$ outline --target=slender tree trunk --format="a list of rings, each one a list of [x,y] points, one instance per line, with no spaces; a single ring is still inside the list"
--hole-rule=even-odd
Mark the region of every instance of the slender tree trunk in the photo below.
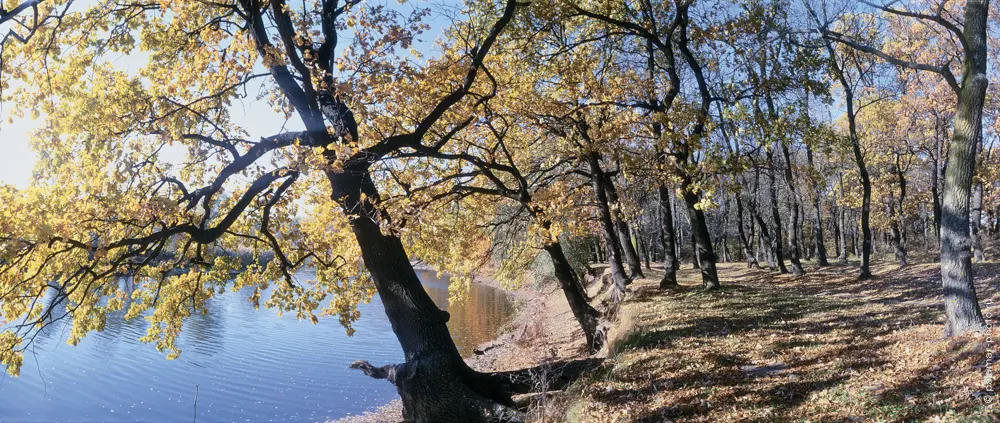
[[[995,236],[1000,233],[1000,206],[998,206],[993,213],[993,235]]]
[[[760,236],[758,246],[758,251],[763,250],[760,244],[764,242],[768,247],[765,252],[770,270],[778,270],[777,260],[775,258],[774,243],[773,238],[769,230],[769,226],[765,221],[758,208],[755,201],[749,201],[751,215],[756,220]],[[755,180],[753,192],[758,192],[759,184],[759,170],[755,170]]]
[[[831,199],[831,208],[833,215],[831,220],[834,233],[835,248],[836,258],[838,259],[846,252],[841,247],[841,218],[840,207],[836,203],[836,199]]]
[[[842,264],[848,264],[848,258],[847,233],[848,232],[846,214],[847,206],[842,204],[838,207],[839,211],[839,216],[838,218],[840,231],[838,243],[841,251],[838,257],[838,261]],[[843,196],[845,192],[844,190],[843,175],[841,174],[839,178],[839,182],[841,190],[841,195]]]
[[[679,225],[681,221],[677,211],[677,205],[671,200],[671,206],[673,211],[672,215],[674,219],[674,226],[676,229],[676,236],[674,244],[675,248],[675,253],[674,270],[680,270],[680,263],[682,256],[682,245],[685,238],[683,226]]]
[[[789,272],[784,262],[782,226],[778,201],[777,185],[775,175],[777,168],[773,152],[773,149],[766,149],[766,157],[771,167],[768,171],[769,193],[770,206],[774,228],[773,236],[771,240],[771,248],[774,259],[780,273],[784,274]]]
[[[871,277],[870,264],[870,260],[872,249],[872,236],[870,224],[871,196],[871,182],[863,156],[860,147],[860,143],[857,139],[856,133],[853,137],[852,148],[854,152],[855,160],[859,168],[860,176],[862,187],[861,229],[862,238],[861,266],[858,278],[867,279]],[[854,127],[854,116],[849,117],[849,126]]]
[[[716,258],[704,213],[697,205],[700,201],[699,195],[691,191],[691,180],[682,177],[681,186],[685,202],[692,226],[695,244],[695,254],[701,270],[703,285],[705,289],[712,290],[720,287],[716,266]]]
[[[750,244],[752,241],[753,235],[748,239],[743,226],[744,218],[744,213],[741,195],[738,191],[735,195],[735,197],[737,216],[737,229],[741,247],[742,253],[746,260],[748,269],[749,268],[759,267],[757,261],[751,251],[752,249]],[[751,227],[753,224],[751,221]]]
[[[906,266],[907,264],[906,252],[902,242],[901,230],[900,229],[899,220],[895,219],[897,212],[896,208],[895,197],[891,191],[889,194],[889,200],[886,205],[887,213],[892,219],[890,226],[890,230],[891,234],[890,241],[894,251],[896,259],[900,266]]]
[[[932,174],[932,182],[931,189],[933,209],[933,217],[935,229],[935,234],[939,245],[941,240],[942,209],[941,198],[941,194],[939,191],[939,187],[944,177],[945,166],[942,162],[943,155],[944,143],[939,141],[937,133],[935,133],[935,138],[937,142],[937,155],[933,160],[934,168]]]
[[[604,178],[609,204],[611,208],[615,226],[624,255],[625,263],[628,267],[630,274],[630,278],[640,278],[644,277],[639,256],[633,243],[630,229],[623,212],[623,205],[620,200],[617,190],[611,175],[604,173]]]
[[[895,255],[898,262],[902,267],[908,265],[905,243],[905,231],[904,204],[907,192],[906,187],[905,170],[902,165],[901,160],[901,155],[897,153],[895,160],[895,169],[899,191],[898,201],[893,204],[893,194],[890,190],[890,216],[895,219],[891,226],[891,240]]]
[[[614,223],[605,184],[606,176],[601,168],[598,154],[594,152],[587,154],[586,158],[590,168],[592,186],[595,192],[599,214],[599,218],[604,235],[609,254],[609,260],[613,281],[612,302],[618,305],[624,297],[626,290],[626,286],[629,282],[623,266],[623,255],[619,237]]]
[[[639,246],[640,252],[643,258],[645,267],[647,270],[651,270],[650,260],[650,252],[647,246],[645,239],[640,232],[639,228],[640,228],[639,222],[637,222],[632,228],[633,237],[636,241]]]
[[[791,235],[791,270],[794,276],[802,276],[805,272],[800,261],[802,248],[801,247],[801,242],[799,205],[800,201],[799,194],[795,184],[792,167],[792,163],[789,149],[785,142],[779,142],[785,162],[784,171],[784,178],[789,190],[789,197],[790,211],[792,220]]]
[[[972,330],[983,330],[985,323],[978,301],[973,276],[969,222],[970,194],[976,162],[976,143],[981,133],[982,108],[988,84],[987,69],[987,22],[989,0],[968,0],[965,11],[964,36],[969,47],[963,65],[962,87],[959,94],[955,118],[954,133],[949,150],[948,167],[945,175],[942,211],[941,271],[947,321],[945,331],[946,336],[959,335]]]
[[[562,289],[573,314],[583,330],[589,351],[593,353],[601,349],[604,341],[603,336],[598,333],[601,314],[589,304],[582,284],[567,258],[559,242],[554,242],[544,246],[544,250],[548,253],[553,263],[555,276]],[[550,222],[545,222],[542,227],[551,227]]]
[[[661,184],[658,188],[659,203],[662,211],[661,226],[661,244],[664,251],[664,275],[660,282],[660,289],[672,288],[677,286],[676,273],[676,267],[677,259],[675,245],[675,230],[669,190],[666,185]]]
[[[814,199],[813,203],[814,219],[813,232],[815,243],[815,252],[817,259],[817,263],[820,267],[829,265],[826,248],[824,244],[823,224],[822,213],[822,189],[816,179],[813,179],[813,187]],[[809,168],[814,171],[818,171],[815,167],[813,158],[813,154],[810,143],[806,143],[807,160]],[[808,89],[806,93],[808,99]]]

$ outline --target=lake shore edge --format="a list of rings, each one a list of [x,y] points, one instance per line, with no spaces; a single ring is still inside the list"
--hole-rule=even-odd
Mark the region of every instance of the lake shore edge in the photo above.
[[[480,344],[475,348],[476,354],[465,358],[470,367],[482,372],[507,371],[536,366],[551,361],[587,357],[585,341],[561,290],[554,282],[539,284],[526,282],[516,289],[509,289],[490,276],[478,276],[474,282],[500,289],[507,293],[515,304],[516,311],[504,329],[492,340]],[[327,421],[326,423],[395,423],[401,421],[402,405],[400,398],[396,399],[373,410],[360,414]],[[422,263],[415,263],[414,268],[418,271],[435,271]]]

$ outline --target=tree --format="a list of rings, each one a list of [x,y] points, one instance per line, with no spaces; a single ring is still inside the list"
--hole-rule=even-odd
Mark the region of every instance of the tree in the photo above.
[[[942,284],[945,296],[946,337],[980,329],[985,325],[976,294],[971,264],[972,244],[969,228],[970,195],[976,161],[976,146],[981,133],[981,122],[987,86],[987,24],[990,2],[986,0],[970,0],[965,3],[963,24],[961,28],[946,17],[954,12],[949,9],[946,1],[925,9],[902,9],[866,2],[862,3],[892,17],[909,19],[924,27],[937,26],[944,35],[954,40],[961,51],[939,56],[937,64],[922,61],[923,57],[906,57],[906,50],[898,56],[893,53],[857,40],[850,35],[831,30],[826,22],[820,26],[824,38],[840,43],[858,51],[870,54],[897,66],[918,71],[932,72],[941,76],[953,90],[958,100],[944,183],[941,230],[941,262]],[[952,70],[952,57],[961,58],[961,78],[956,78]]]
[[[34,189],[5,193],[23,217],[5,221],[1,275],[4,320],[24,322],[0,334],[0,359],[15,375],[32,335],[56,318],[72,318],[71,342],[78,342],[87,332],[102,328],[109,312],[125,309],[129,319],[148,311],[149,330],[143,340],[178,355],[174,342],[186,316],[205,311],[205,301],[226,288],[237,261],[219,252],[246,247],[258,258],[265,249],[274,252],[275,260],[252,264],[237,277],[232,288],[253,287],[255,304],[271,280],[282,281],[265,304],[315,321],[321,300],[335,295],[323,314],[339,314],[345,326],[358,317],[354,305],[378,290],[407,361],[382,374],[398,387],[408,420],[442,422],[518,419],[503,379],[473,371],[462,360],[447,330],[448,315],[436,307],[419,282],[397,231],[403,222],[393,222],[383,206],[373,169],[403,151],[439,151],[464,125],[479,96],[473,87],[499,34],[514,17],[517,2],[505,2],[498,13],[492,4],[472,5],[467,12],[480,17],[460,23],[448,35],[451,45],[442,57],[416,66],[401,54],[427,26],[421,20],[429,12],[418,8],[409,16],[384,7],[327,1],[299,9],[285,2],[248,0],[222,3],[100,4],[39,28],[29,44],[5,46],[18,62],[7,77],[23,81],[46,80],[41,86],[23,84],[14,95],[21,113],[44,115],[46,124],[34,139],[46,151]],[[302,130],[281,132],[254,141],[230,118],[229,107],[252,81],[263,81],[272,106],[301,123]],[[114,68],[107,60],[108,54],[127,54],[141,47],[148,51],[148,62],[135,76]],[[178,165],[165,161],[158,153],[176,143],[185,149],[187,160]],[[302,286],[291,274],[302,265],[317,266],[318,279]],[[397,107],[399,96],[409,98],[413,113],[382,114]],[[137,289],[129,293],[117,284],[119,274],[134,278]],[[350,44],[338,55],[339,36],[350,27],[354,31]],[[294,223],[300,200],[312,206],[301,223]],[[57,291],[51,302],[38,301],[50,287]],[[365,272],[351,271],[363,259]]]

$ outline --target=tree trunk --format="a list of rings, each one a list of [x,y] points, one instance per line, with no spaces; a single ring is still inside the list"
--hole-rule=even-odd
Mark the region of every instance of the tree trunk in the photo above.
[[[758,252],[764,249],[759,245],[763,242],[768,247],[765,252],[768,263],[769,270],[778,270],[777,260],[775,258],[774,243],[769,229],[769,225],[765,222],[754,200],[748,203],[752,217],[756,220],[760,236],[758,240]],[[759,192],[759,169],[755,169],[754,193]]]
[[[852,134],[852,149],[854,153],[855,161],[859,169],[860,179],[862,186],[862,203],[860,224],[861,228],[861,244],[862,248],[861,253],[861,265],[859,274],[859,278],[864,279],[869,279],[872,275],[870,269],[870,260],[872,249],[872,236],[870,224],[871,196],[871,183],[860,145],[857,135],[854,129],[855,125],[855,121],[853,109],[853,105],[848,106],[850,115],[848,119]]]
[[[906,184],[905,173],[901,161],[901,156],[898,152],[896,155],[894,168],[900,193],[899,192],[898,202],[893,203],[893,194],[891,189],[889,195],[890,212],[889,216],[894,219],[891,225],[891,240],[895,255],[898,262],[902,267],[908,265],[905,243],[905,221],[903,208],[906,196]]]
[[[983,184],[980,180],[973,184],[970,221],[970,233],[973,251],[973,257],[976,262],[982,262],[985,260],[981,236],[982,222]]]
[[[846,205],[839,205],[838,210],[839,233],[838,242],[840,250],[838,257],[838,262],[842,264],[847,264],[848,262],[847,229],[846,225],[847,221],[846,218]],[[845,194],[842,173],[839,178],[839,182],[842,196]]]
[[[721,241],[721,246],[722,256],[721,261],[727,263],[731,261],[730,255],[728,249],[728,229],[729,207],[729,199],[727,195],[724,201],[722,210]]]
[[[955,336],[969,331],[984,329],[985,323],[978,301],[974,284],[971,257],[971,242],[969,228],[969,212],[970,194],[976,162],[976,143],[981,133],[982,108],[988,84],[987,71],[987,20],[989,5],[987,0],[968,0],[965,12],[964,36],[969,47],[963,64],[962,88],[959,94],[954,126],[944,183],[942,212],[941,271],[947,321],[944,335]]]
[[[906,252],[902,243],[902,239],[899,221],[896,218],[897,213],[895,199],[893,194],[890,190],[889,199],[886,205],[887,213],[891,217],[890,231],[891,233],[890,242],[893,248],[896,259],[900,266],[906,266],[907,264]]]
[[[746,260],[748,269],[749,268],[759,267],[757,261],[751,251],[752,249],[750,244],[752,241],[752,236],[748,239],[743,225],[744,219],[744,214],[742,201],[740,192],[736,192],[735,196],[737,215],[737,227],[742,253]]]
[[[772,219],[774,226],[773,236],[771,239],[771,248],[775,263],[780,273],[784,274],[789,272],[784,262],[783,251],[782,226],[778,201],[777,185],[775,175],[777,168],[773,152],[769,147],[766,151],[767,160],[771,167],[768,171],[769,190],[768,188]]]
[[[692,228],[692,231],[690,235],[690,243],[692,251],[692,269],[700,269],[700,264],[699,260],[697,244],[696,235],[694,230],[695,222],[688,220]]]
[[[664,253],[664,275],[660,282],[660,289],[672,288],[677,286],[676,273],[676,267],[677,259],[675,245],[675,232],[669,188],[662,184],[658,187],[659,204],[662,211],[661,226],[661,243]]]
[[[599,322],[602,315],[589,304],[581,282],[569,262],[559,242],[553,242],[544,246],[544,250],[548,253],[553,262],[555,276],[563,291],[574,316],[583,329],[589,351],[593,353],[599,350],[603,346],[604,340],[603,334],[599,333]],[[552,225],[547,222],[542,225],[547,229]]]
[[[636,241],[639,246],[640,252],[643,258],[645,267],[647,270],[651,270],[650,262],[651,262],[649,247],[648,249],[645,239],[640,232],[639,228],[640,228],[639,222],[635,222],[637,223],[632,228],[633,237]]]
[[[371,218],[377,215],[387,219],[383,211],[377,210],[378,193],[366,168],[360,170],[326,174],[333,187],[332,198],[347,211],[351,227],[360,248],[364,262],[377,288],[388,319],[404,353],[405,362],[396,366],[391,382],[395,384],[404,404],[404,420],[418,422],[456,422],[519,421],[510,395],[488,375],[474,371],[466,365],[452,339],[447,326],[450,314],[439,309],[423,288],[399,238],[390,234],[383,234],[378,223]]]
[[[611,207],[614,220],[615,227],[624,256],[625,262],[628,266],[630,274],[629,278],[640,278],[644,277],[639,256],[633,243],[630,229],[625,218],[621,202],[618,194],[617,189],[611,176],[604,172],[604,178],[609,205]]]
[[[700,264],[703,285],[706,290],[712,290],[720,287],[716,266],[716,260],[704,212],[695,206],[700,202],[699,195],[691,191],[691,180],[682,177],[681,186],[688,213],[692,226],[692,233],[694,238],[696,262]]]
[[[795,185],[792,167],[792,163],[789,149],[785,142],[779,142],[785,162],[784,171],[784,178],[789,190],[789,194],[790,211],[792,219],[791,236],[791,271],[794,276],[802,276],[805,272],[800,261],[801,253],[799,210],[799,206],[800,200],[798,191]]]
[[[823,222],[822,215],[822,189],[816,179],[811,178],[813,187],[814,199],[813,203],[814,215],[814,220],[813,231],[815,247],[815,252],[817,259],[817,263],[820,267],[829,265],[826,248],[824,244]],[[814,165],[813,154],[810,144],[806,143],[807,160],[809,168],[814,171],[817,171]]]
[[[605,175],[600,166],[599,157],[595,151],[586,155],[591,172],[591,181],[596,197],[600,221],[609,254],[609,260],[613,281],[612,302],[618,305],[624,297],[626,290],[626,286],[629,282],[624,269],[622,248],[609,205],[609,201],[606,190]]]
[[[938,140],[937,127],[937,120],[935,117],[935,139],[937,143],[937,155],[933,159],[934,168],[932,174],[932,183],[931,188],[933,211],[933,217],[935,229],[935,234],[939,245],[941,240],[942,209],[941,196],[939,189],[941,182],[944,178],[945,167],[942,162],[943,155],[944,143]]]

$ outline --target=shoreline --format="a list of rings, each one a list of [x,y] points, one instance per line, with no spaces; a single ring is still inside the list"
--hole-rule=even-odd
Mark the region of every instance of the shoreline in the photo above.
[[[474,349],[478,353],[465,358],[466,363],[475,370],[482,372],[510,371],[540,365],[546,362],[587,357],[585,340],[560,288],[553,281],[535,289],[532,283],[526,283],[516,290],[505,288],[493,278],[477,276],[475,282],[503,290],[515,304],[515,312],[494,339],[477,345]],[[327,423],[393,423],[401,421],[402,402],[397,398],[373,410],[359,414],[328,421]],[[419,261],[413,265],[416,271],[434,271]]]

